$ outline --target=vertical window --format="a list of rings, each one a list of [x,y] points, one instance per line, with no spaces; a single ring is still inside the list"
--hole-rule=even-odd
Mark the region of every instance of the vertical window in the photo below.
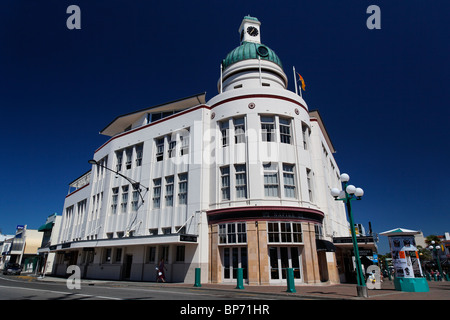
[[[185,260],[185,246],[177,246],[176,249],[176,262],[184,262]]]
[[[323,230],[321,225],[315,224],[314,226],[315,234],[315,238],[318,239],[323,239]]]
[[[238,164],[240,165],[235,165],[236,183],[236,198],[247,198],[247,193],[246,172],[246,165],[244,164]]]
[[[312,179],[313,175],[311,170],[307,168],[306,167],[307,176],[307,180],[308,190],[309,198],[310,202],[313,202],[314,198],[313,189],[313,184]]]
[[[173,205],[174,184],[174,176],[169,176],[165,178],[166,187],[165,188],[165,203],[166,207],[172,207]]]
[[[263,164],[264,176],[264,192],[266,197],[279,197],[279,193],[278,190],[279,186],[278,177],[278,172],[277,165],[275,164],[269,163],[267,164]]]
[[[245,119],[243,118],[238,118],[233,120],[234,122],[234,128],[235,142],[236,144],[241,143],[245,143]]]
[[[118,248],[116,249],[115,258],[115,262],[119,262],[121,261],[122,253],[122,248]]]
[[[268,225],[268,241],[269,243],[280,242],[279,231],[279,224],[277,223],[273,223],[269,222]]]
[[[178,179],[179,177],[178,188],[178,201],[180,205],[184,205],[187,204],[187,196],[188,178],[188,174],[186,173],[182,173],[184,174],[179,174]]]
[[[303,144],[304,150],[308,150],[309,144],[309,138],[310,132],[308,126],[306,124],[302,123],[302,130]]]
[[[280,223],[280,234],[281,242],[285,242],[284,243],[288,242],[292,242],[291,224],[289,223]]]
[[[132,153],[133,149],[131,148],[127,148],[125,154],[126,152],[126,161],[125,166],[126,164],[126,169],[131,169],[132,159]]]
[[[188,129],[184,129],[180,134],[180,142],[181,146],[180,153],[181,156],[185,155],[189,153],[189,127]]]
[[[293,242],[302,242],[302,232],[301,223],[292,223],[293,237]]]
[[[91,211],[88,217],[88,220],[91,221],[96,215],[93,213],[97,211],[96,206],[96,196],[98,195],[94,195],[92,198],[92,202]]]
[[[324,145],[322,143],[322,151],[326,159],[328,157],[328,153]]]
[[[143,145],[137,145],[136,148],[136,167],[141,166],[142,164],[143,149]]]
[[[159,178],[153,180],[153,208],[160,208],[161,188],[161,178]]]
[[[104,253],[104,257],[103,261],[104,263],[109,262],[107,263],[111,262],[111,254],[112,250],[113,249],[109,248],[105,250]]]
[[[134,184],[133,187],[132,198],[131,207],[133,212],[135,212],[138,210],[139,196],[139,184]]]
[[[221,188],[222,200],[230,200],[230,185],[229,166],[224,167],[220,168],[221,172]]]
[[[222,146],[224,147],[229,145],[229,122],[228,120],[224,120],[226,121],[219,122],[222,139]]]
[[[155,262],[156,254],[156,247],[152,246],[153,247],[149,247],[148,256],[148,262]]]
[[[247,242],[246,233],[246,223],[236,223],[237,225],[237,243],[245,243]]]
[[[236,225],[234,223],[231,223],[227,224],[227,243],[236,243]]]
[[[129,187],[127,184],[126,186],[122,186],[122,190],[121,213],[125,213],[127,212],[128,196],[128,191]]]
[[[291,198],[295,198],[296,197],[295,192],[295,182],[294,169],[294,165],[288,164],[283,164],[283,171],[284,193],[285,197]]]
[[[112,214],[116,214],[117,212],[117,206],[118,200],[119,188],[117,187],[113,188],[112,189],[112,195],[111,208],[111,212]]]
[[[164,138],[160,138],[156,140],[156,159],[157,161],[161,161],[163,160],[164,148]]]
[[[116,152],[116,170],[117,172],[121,171],[122,167],[122,165],[123,151],[121,150]]]
[[[261,123],[262,141],[266,141],[268,142],[275,141],[275,126],[274,117],[268,116],[261,116]]]
[[[158,252],[159,250],[159,257],[158,262],[162,259],[167,262],[168,261],[169,251],[169,246],[160,246]]]
[[[280,135],[280,139],[281,143],[291,144],[291,119],[281,118],[279,118]]]
[[[176,154],[176,136],[174,135],[169,135],[168,138],[168,157],[171,158],[175,156]]]
[[[220,224],[219,227],[219,243],[221,244],[225,244],[227,243],[226,238],[226,224]]]

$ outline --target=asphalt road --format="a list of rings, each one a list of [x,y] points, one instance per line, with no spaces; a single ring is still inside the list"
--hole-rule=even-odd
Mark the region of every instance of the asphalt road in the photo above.
[[[120,286],[96,284],[88,285],[84,284],[78,289],[69,289],[64,281],[60,282],[51,282],[32,280],[23,277],[0,275],[0,300],[197,300],[269,300],[277,298],[271,296],[239,291],[233,292],[229,292],[210,290],[195,290],[195,288],[154,286],[155,287],[132,287],[128,286],[124,287]]]

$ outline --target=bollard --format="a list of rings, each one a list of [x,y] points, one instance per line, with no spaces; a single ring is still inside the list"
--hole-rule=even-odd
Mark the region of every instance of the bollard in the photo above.
[[[294,272],[293,268],[287,268],[287,288],[286,292],[296,293],[294,278]]]
[[[243,270],[244,269],[240,268],[235,269],[237,270],[237,285],[235,289],[244,289],[243,282]]]
[[[195,271],[195,282],[194,287],[201,287],[201,268],[196,268]]]

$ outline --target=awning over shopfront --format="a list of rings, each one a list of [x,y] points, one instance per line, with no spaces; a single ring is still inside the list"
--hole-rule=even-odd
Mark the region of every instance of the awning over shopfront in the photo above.
[[[138,245],[167,244],[173,244],[182,243],[187,244],[189,243],[194,244],[198,244],[198,235],[182,234],[171,234],[167,235],[161,235],[143,236],[127,237],[111,239],[91,240],[68,242],[50,246],[50,251],[55,251],[69,249],[77,249],[101,247],[129,246]]]
[[[317,251],[335,252],[336,250],[336,248],[332,242],[326,240],[320,239],[316,239],[316,245]]]
[[[52,230],[54,222],[53,224],[53,222],[49,222],[49,223],[44,224],[39,227],[38,230],[39,231],[41,232],[44,231]]]

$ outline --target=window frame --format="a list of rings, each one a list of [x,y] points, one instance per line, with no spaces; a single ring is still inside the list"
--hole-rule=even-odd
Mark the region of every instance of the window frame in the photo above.
[[[160,209],[161,207],[161,192],[162,182],[162,178],[155,178],[157,179],[153,179],[153,191],[152,204],[154,209]],[[155,204],[157,203],[158,205],[156,206]]]
[[[121,187],[121,208],[120,213],[127,213],[128,207],[128,199],[129,185],[125,185]]]
[[[112,188],[111,206],[111,214],[117,214],[117,208],[119,192],[119,187],[116,187]]]
[[[260,116],[261,130],[261,137],[263,142],[275,142],[276,140],[276,123],[275,116],[262,115]],[[266,121],[270,119],[272,121]]]
[[[218,225],[218,245],[227,245],[231,244],[236,245],[243,245],[247,244],[247,229],[246,222],[233,222],[229,223],[223,223]]]
[[[236,164],[234,165],[235,173],[235,191],[236,199],[247,199],[247,170],[245,162],[244,164]],[[242,176],[243,178],[244,179],[241,178],[237,176]],[[243,196],[240,195],[243,193]],[[243,180],[243,183],[241,183],[242,181]]]
[[[188,187],[188,173],[186,172],[178,174],[178,204],[181,205],[187,205]]]
[[[174,181],[175,183],[174,175],[170,175],[172,176],[166,176],[165,179],[165,207],[173,207],[174,205],[174,198],[173,200],[174,192]],[[171,182],[170,180],[171,178]]]
[[[263,172],[264,196],[268,198],[280,197],[280,185],[278,167],[278,163],[274,163],[271,162],[267,163],[263,163]],[[270,176],[276,178],[276,183],[269,181],[270,180],[265,178]],[[273,193],[272,189],[276,191],[276,195],[271,194]],[[273,186],[277,186],[274,189]]]
[[[288,144],[292,144],[292,120],[291,118],[279,117],[279,125],[280,139],[280,143]],[[284,123],[284,121],[286,121],[289,123]]]
[[[303,236],[301,222],[289,221],[291,222],[281,221],[269,221],[267,228],[267,238],[268,243],[273,244],[303,244]]]
[[[165,139],[165,137],[160,137],[155,139],[156,160],[157,162],[165,160],[164,159]]]
[[[294,164],[284,163],[282,163],[283,177],[283,181],[284,197],[287,198],[297,199],[296,192],[296,183],[295,166]],[[288,183],[287,179],[292,180],[292,184]],[[291,170],[287,170],[288,166]],[[292,194],[292,196],[290,195],[288,194]]]
[[[229,165],[227,166],[223,166],[219,168],[220,172],[221,188],[221,193],[220,197],[221,201],[230,201],[231,199],[231,191],[230,193],[231,188],[230,181],[231,183],[230,174],[230,167]],[[224,185],[224,181],[227,181],[227,185]],[[225,173],[224,170],[228,170]],[[226,194],[226,197],[224,197],[224,194]]]
[[[245,140],[246,130],[245,117],[239,117],[237,118],[233,118],[234,132],[235,144],[243,143],[247,142]]]
[[[222,147],[226,147],[230,145],[230,141],[229,130],[230,130],[229,119],[221,121],[219,121],[219,127],[221,135],[221,145]]]

